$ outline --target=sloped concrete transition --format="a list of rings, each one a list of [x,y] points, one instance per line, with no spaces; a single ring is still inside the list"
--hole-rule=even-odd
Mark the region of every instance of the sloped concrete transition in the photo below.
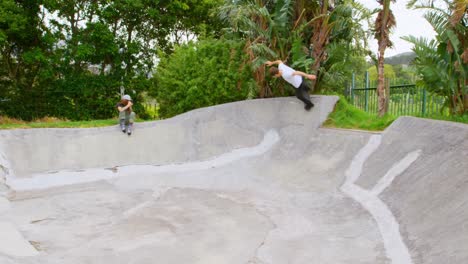
[[[406,117],[399,118],[382,134],[319,128],[336,103],[337,97],[313,97],[316,107],[307,113],[296,98],[287,98],[245,101],[196,110],[164,121],[137,124],[135,134],[129,137],[119,132],[117,127],[82,129],[43,129],[0,131],[0,264],[61,263],[138,263],[195,263],[199,264],[242,263],[276,264],[311,263],[350,264],[405,263],[468,264],[468,125]]]

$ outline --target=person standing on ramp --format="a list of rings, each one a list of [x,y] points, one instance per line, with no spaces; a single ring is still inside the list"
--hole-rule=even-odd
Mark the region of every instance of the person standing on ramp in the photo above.
[[[303,72],[294,70],[286,65],[280,60],[274,61],[268,61],[265,63],[267,66],[278,65],[278,67],[272,67],[268,70],[272,76],[276,78],[281,77],[295,88],[296,97],[306,104],[304,108],[308,111],[314,106],[310,99],[309,91],[310,89],[304,81],[302,77],[312,80],[316,80],[316,75],[311,74],[307,74]]]

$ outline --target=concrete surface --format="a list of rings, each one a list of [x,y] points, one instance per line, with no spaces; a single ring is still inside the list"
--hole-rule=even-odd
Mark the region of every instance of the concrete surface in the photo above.
[[[84,129],[45,129],[0,131],[0,220],[6,233],[15,234],[15,251],[8,250],[10,239],[0,238],[0,264],[77,263],[175,263],[244,263],[248,264],[321,263],[375,263],[468,263],[468,162],[468,125],[404,117],[399,119],[382,134],[318,128],[335,105],[337,97],[318,96],[312,98],[315,108],[310,112],[304,111],[302,104],[296,97],[245,101],[196,110],[168,120],[139,124],[131,137],[124,135],[115,127]]]
[[[21,235],[11,223],[5,222],[0,222],[0,230],[1,238],[4,242],[1,243],[0,251],[6,255],[10,255],[22,257],[34,256],[38,254],[37,250],[27,241]]]

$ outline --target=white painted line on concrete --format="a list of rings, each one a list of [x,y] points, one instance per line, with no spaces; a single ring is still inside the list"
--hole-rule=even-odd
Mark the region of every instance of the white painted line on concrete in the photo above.
[[[6,158],[6,157],[0,150],[0,190],[6,187],[6,191],[10,187],[6,186],[6,182],[7,177],[11,174],[10,164]],[[0,192],[0,214],[2,214],[9,210],[11,206],[10,201],[5,197],[3,197],[7,195],[4,193]]]
[[[62,171],[52,174],[47,173],[35,174],[30,178],[25,178],[7,177],[7,183],[13,190],[25,190],[42,189],[61,186],[93,182],[103,180],[108,180],[127,175],[131,173],[175,173],[204,170],[225,165],[244,158],[262,155],[272,148],[280,139],[279,134],[274,130],[270,130],[264,136],[263,140],[259,145],[252,147],[236,149],[228,153],[223,154],[213,159],[204,161],[182,163],[178,164],[171,164],[158,166],[150,165],[134,165],[118,167],[117,172],[101,168],[81,170],[82,171]]]
[[[372,193],[353,184],[341,186],[341,190],[358,202],[371,214],[377,223],[378,227],[383,239],[387,257],[391,260],[393,264],[413,264],[408,249],[402,239],[399,229],[399,225],[394,216],[386,204]]]
[[[407,247],[404,242],[399,231],[399,225],[392,213],[385,203],[378,198],[378,194],[364,189],[354,184],[361,174],[364,163],[373,152],[377,149],[381,142],[381,135],[373,135],[368,142],[358,153],[353,159],[346,173],[346,178],[345,182],[340,189],[349,196],[358,202],[370,213],[377,223],[380,232],[382,236],[387,256],[394,264],[411,264],[413,263]],[[399,165],[403,166],[408,163],[411,164],[411,160],[416,154],[406,156],[402,161],[392,167],[386,175],[387,178],[379,182],[374,190],[385,189],[397,175],[401,173],[396,167]],[[416,151],[415,153],[420,153]]]
[[[361,174],[363,166],[365,162],[368,158],[379,146],[381,142],[381,135],[373,135],[369,140],[366,146],[360,150],[356,156],[353,159],[349,167],[345,172],[346,179],[346,183],[354,183],[358,179]]]
[[[23,237],[11,223],[5,222],[0,222],[0,252],[10,256],[19,257],[24,257],[35,256],[39,254],[33,246],[27,241]]]
[[[11,166],[8,160],[4,154],[0,151],[0,169],[3,169],[6,175],[8,176],[12,174]]]
[[[390,170],[384,175],[374,187],[371,192],[375,195],[377,196],[378,195],[390,185],[396,177],[406,170],[413,162],[417,160],[422,151],[421,150],[417,150],[408,154],[401,160],[396,164],[392,166]]]

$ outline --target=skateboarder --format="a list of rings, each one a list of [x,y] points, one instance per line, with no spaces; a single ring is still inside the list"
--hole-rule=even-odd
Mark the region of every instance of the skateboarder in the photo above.
[[[303,72],[294,70],[286,65],[280,60],[274,61],[268,61],[265,63],[267,66],[278,65],[278,67],[272,67],[268,70],[272,76],[276,78],[281,77],[295,88],[296,97],[305,103],[305,108],[308,112],[314,105],[310,99],[309,91],[310,89],[304,81],[302,77],[307,78],[311,80],[316,80],[316,75],[311,74],[307,74]]]
[[[123,133],[128,133],[126,134],[131,135],[133,128],[133,124],[135,120],[135,112],[133,112],[132,107],[133,103],[131,98],[129,95],[126,95],[122,96],[121,100],[116,106],[119,112],[119,117],[120,127]]]

